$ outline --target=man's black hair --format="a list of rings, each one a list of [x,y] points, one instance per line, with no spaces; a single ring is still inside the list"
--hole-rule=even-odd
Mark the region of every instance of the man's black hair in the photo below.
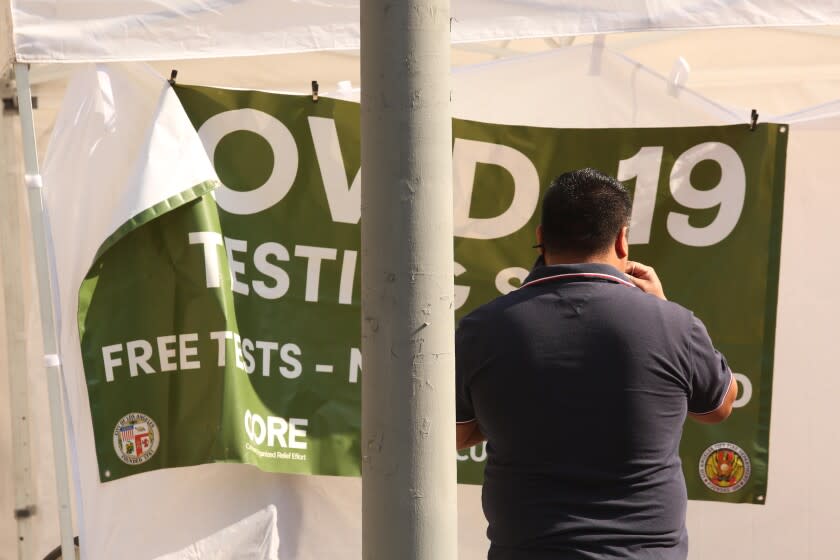
[[[627,188],[614,178],[592,168],[587,168],[564,173],[553,180],[543,197],[542,208],[543,246],[550,253],[568,253],[581,256],[589,256],[601,253],[611,246],[622,227],[629,225],[632,205]]]

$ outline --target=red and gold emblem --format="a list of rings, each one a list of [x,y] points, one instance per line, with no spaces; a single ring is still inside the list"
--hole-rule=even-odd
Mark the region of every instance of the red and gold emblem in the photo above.
[[[741,489],[748,482],[751,472],[751,466],[749,458],[745,451],[735,444],[724,442],[711,445],[702,455],[699,462],[700,477],[708,488],[719,493],[731,493]]]

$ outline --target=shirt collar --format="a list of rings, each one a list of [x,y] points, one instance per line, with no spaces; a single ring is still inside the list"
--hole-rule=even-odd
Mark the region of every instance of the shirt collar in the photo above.
[[[589,263],[546,265],[540,256],[535,264],[533,269],[521,286],[536,285],[554,281],[601,281],[612,282],[632,287],[636,287],[629,277],[611,265],[602,263]]]

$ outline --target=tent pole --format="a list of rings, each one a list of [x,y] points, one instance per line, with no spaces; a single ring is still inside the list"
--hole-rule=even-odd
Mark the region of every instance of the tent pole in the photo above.
[[[44,351],[44,363],[46,371],[59,512],[62,558],[67,559],[75,558],[75,550],[73,542],[73,528],[61,392],[61,368],[54,312],[57,305],[57,294],[53,291],[51,264],[48,246],[48,225],[45,213],[41,179],[38,161],[28,64],[15,63],[15,73],[24,152],[25,181],[28,193],[29,210],[35,256],[41,322]]]
[[[11,423],[12,455],[14,491],[14,512],[17,528],[17,547],[19,560],[27,560],[35,556],[34,530],[37,498],[32,469],[29,384],[27,368],[26,306],[26,300],[23,279],[26,275],[21,237],[20,212],[22,208],[22,195],[18,187],[23,175],[16,116],[4,112],[0,126],[0,146],[3,152],[0,156],[0,169],[4,170],[4,180],[0,182],[0,267],[2,273],[3,319],[5,326],[5,339],[0,341],[0,355],[4,355],[8,382],[9,402],[0,403],[0,407],[8,406]]]
[[[361,31],[362,291],[362,349],[364,370],[362,385],[362,556],[364,560],[451,560],[457,557],[457,496],[455,451],[452,178],[452,140],[449,77],[450,69],[450,0],[362,0],[360,12]]]

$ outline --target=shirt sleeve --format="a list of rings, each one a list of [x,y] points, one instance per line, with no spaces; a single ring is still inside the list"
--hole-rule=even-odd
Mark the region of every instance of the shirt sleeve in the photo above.
[[[699,319],[693,316],[689,344],[689,350],[692,362],[691,391],[688,404],[688,412],[695,414],[705,414],[713,412],[722,404],[732,382],[732,373],[723,355],[715,349],[705,326]]]
[[[456,331],[455,342],[456,370],[456,423],[466,423],[476,419],[469,387],[469,382],[474,371],[476,347],[476,332],[467,316],[460,323]]]

